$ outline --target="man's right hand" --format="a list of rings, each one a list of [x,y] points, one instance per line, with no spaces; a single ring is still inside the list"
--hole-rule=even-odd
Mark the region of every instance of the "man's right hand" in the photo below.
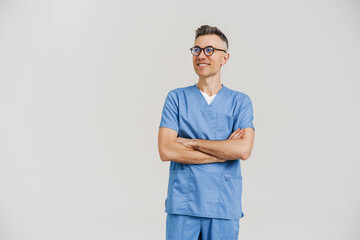
[[[244,129],[239,130],[241,129],[239,128],[237,129],[230,135],[228,139],[238,139],[242,137],[244,133]]]

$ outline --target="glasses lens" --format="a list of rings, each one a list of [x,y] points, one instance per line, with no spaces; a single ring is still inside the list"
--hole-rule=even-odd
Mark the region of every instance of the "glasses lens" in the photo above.
[[[214,50],[212,47],[206,47],[204,51],[205,53],[205,55],[209,56],[213,54]]]
[[[200,48],[198,47],[193,47],[191,50],[191,51],[194,56],[198,56],[200,53]]]

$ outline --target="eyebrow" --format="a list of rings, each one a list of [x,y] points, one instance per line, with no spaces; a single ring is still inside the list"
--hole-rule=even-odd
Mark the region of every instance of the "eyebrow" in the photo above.
[[[211,45],[207,45],[209,46],[205,46],[204,48],[205,48],[209,47],[216,48]],[[201,47],[196,45],[196,46],[193,47],[197,47],[201,48]]]

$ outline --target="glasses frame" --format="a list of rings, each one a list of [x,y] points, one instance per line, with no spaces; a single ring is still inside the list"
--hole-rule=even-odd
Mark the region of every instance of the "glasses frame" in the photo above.
[[[211,46],[207,46],[203,48],[202,48],[198,46],[193,46],[195,47],[190,48],[191,54],[194,56],[199,56],[201,53],[202,50],[206,56],[210,56],[214,54],[213,53],[216,51],[214,50],[223,51],[226,53],[227,53],[226,50],[222,49],[215,48]],[[207,55],[205,49],[207,48],[212,48],[214,51],[211,53],[213,54]],[[195,48],[199,48],[200,50],[199,54],[198,55],[194,55],[193,53],[193,49]]]

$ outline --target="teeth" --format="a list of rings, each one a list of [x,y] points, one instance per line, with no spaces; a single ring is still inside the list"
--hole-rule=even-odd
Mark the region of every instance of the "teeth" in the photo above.
[[[199,64],[199,66],[207,66],[209,64]]]

